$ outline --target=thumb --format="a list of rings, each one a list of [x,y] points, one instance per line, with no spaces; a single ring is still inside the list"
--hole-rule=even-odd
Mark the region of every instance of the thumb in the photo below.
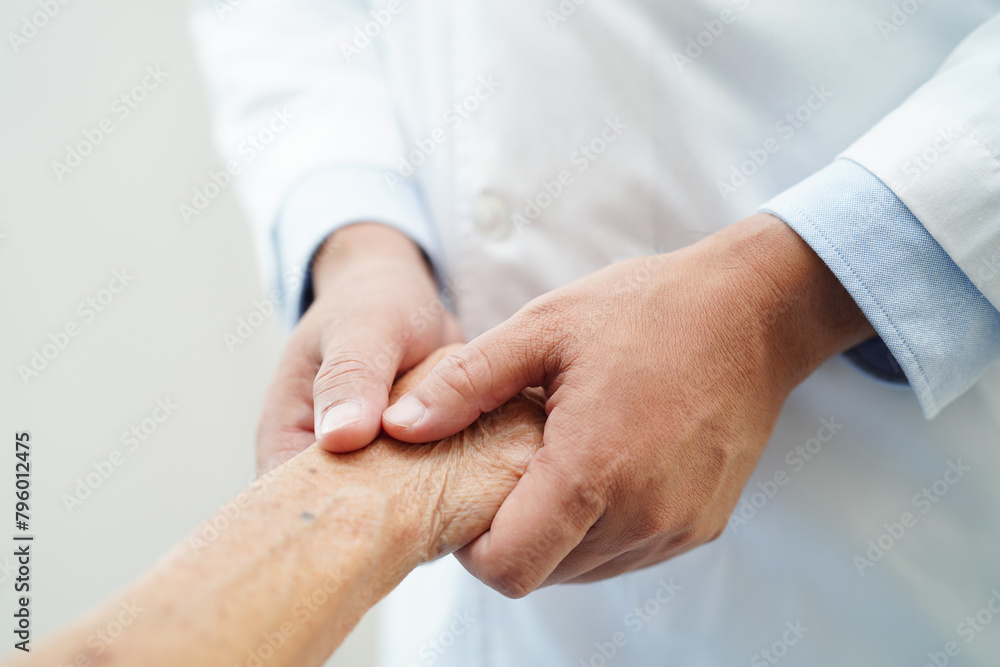
[[[400,345],[389,342],[392,337],[372,335],[360,337],[355,333],[349,340],[339,339],[330,341],[325,347],[323,360],[314,382],[315,435],[321,447],[332,452],[349,452],[365,447],[378,435],[381,427],[381,416],[388,403],[389,391],[403,356],[403,349]]]
[[[531,335],[535,327],[527,326],[523,317],[516,316],[478,337],[453,354],[441,360],[421,383],[402,397],[382,415],[382,424],[388,434],[401,441],[414,443],[429,442],[454,435],[475,421],[481,414],[495,409],[526,388],[543,384],[549,366],[553,366],[553,346],[541,336]]]

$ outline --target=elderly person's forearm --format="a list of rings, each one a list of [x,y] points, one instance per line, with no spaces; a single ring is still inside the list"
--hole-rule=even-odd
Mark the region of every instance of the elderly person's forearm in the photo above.
[[[205,666],[254,664],[254,655],[268,665],[320,665],[368,609],[400,582],[415,566],[461,547],[487,529],[499,505],[513,487],[540,443],[544,412],[539,402],[523,395],[453,438],[423,447],[404,446],[382,435],[369,447],[350,455],[335,455],[314,446],[258,481],[177,546],[152,572],[115,599],[26,658],[28,664],[123,664]],[[412,384],[442,355],[436,354],[397,384],[393,397]],[[114,640],[107,629],[120,623],[124,628]]]

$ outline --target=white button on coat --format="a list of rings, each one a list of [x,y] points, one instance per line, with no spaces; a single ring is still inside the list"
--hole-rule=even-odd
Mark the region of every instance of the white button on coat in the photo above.
[[[498,196],[491,194],[483,194],[476,198],[473,204],[472,215],[476,229],[483,238],[492,241],[501,241],[507,239],[513,231],[513,224],[508,210],[504,203]]]

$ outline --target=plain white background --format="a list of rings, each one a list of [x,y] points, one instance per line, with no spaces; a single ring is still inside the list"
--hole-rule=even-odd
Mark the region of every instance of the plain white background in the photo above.
[[[8,35],[22,33],[24,19],[41,11],[37,0],[6,0],[1,11],[0,80],[2,84],[0,176],[0,439],[0,494],[8,521],[0,524],[0,541],[13,545],[14,432],[28,430],[32,436],[31,531],[35,536],[31,594],[36,641],[137,577],[248,482],[252,475],[254,434],[261,400],[285,336],[276,313],[232,352],[223,340],[267,293],[258,280],[249,233],[233,192],[227,189],[187,225],[177,208],[222,165],[212,149],[206,96],[188,33],[188,3],[69,0],[38,32],[15,50]],[[330,664],[364,666],[374,662],[374,619],[371,613]],[[52,167],[107,117],[115,127],[61,182]],[[151,415],[159,398],[180,405],[133,453],[121,443],[122,434]],[[71,322],[80,329],[37,375],[24,381],[17,370]],[[124,460],[71,512],[63,500],[116,449]],[[148,66],[169,73],[124,119],[115,101],[141,83]],[[115,271],[123,269],[135,278],[98,313],[78,310],[82,301],[100,295]],[[13,610],[12,548],[0,546],[0,587],[5,619]],[[4,623],[4,654],[14,641]]]

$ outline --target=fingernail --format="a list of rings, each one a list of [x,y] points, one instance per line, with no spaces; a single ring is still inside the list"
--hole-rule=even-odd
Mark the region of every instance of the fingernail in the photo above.
[[[319,435],[323,435],[340,429],[361,419],[363,414],[363,407],[361,403],[356,401],[346,401],[335,405],[328,409],[324,414],[321,421]]]
[[[383,416],[384,420],[403,428],[413,428],[421,421],[426,414],[426,408],[416,399],[410,396],[405,396],[386,410]]]

